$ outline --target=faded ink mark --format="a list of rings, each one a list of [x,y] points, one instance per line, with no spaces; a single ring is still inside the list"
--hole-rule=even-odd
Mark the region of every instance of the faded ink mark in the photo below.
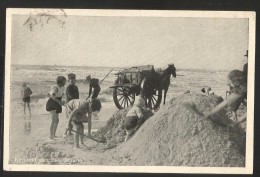
[[[64,28],[65,23],[65,19],[67,16],[67,15],[63,9],[50,10],[40,9],[42,10],[37,9],[37,10],[31,12],[29,16],[25,22],[24,22],[23,26],[27,26],[31,32],[32,31],[33,31],[36,26],[39,25],[42,27],[44,27],[49,24],[51,23],[55,23],[59,25],[62,28]]]

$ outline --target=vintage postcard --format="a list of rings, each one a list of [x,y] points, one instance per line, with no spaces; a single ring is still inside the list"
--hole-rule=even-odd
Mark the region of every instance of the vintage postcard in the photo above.
[[[253,172],[254,100],[255,36],[255,12],[221,11],[176,11],[57,9],[7,9],[5,76],[4,129],[4,171],[52,171],[75,172],[119,172],[160,173],[208,173],[231,174],[249,174]]]

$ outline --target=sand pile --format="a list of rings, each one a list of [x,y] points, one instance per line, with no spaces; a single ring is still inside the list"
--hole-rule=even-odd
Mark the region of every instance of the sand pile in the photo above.
[[[110,146],[115,146],[124,141],[124,140],[126,133],[124,127],[124,122],[126,115],[130,108],[126,108],[128,109],[119,110],[115,113],[113,115],[107,122],[105,127],[100,128],[94,136],[95,137],[96,137],[99,139],[104,139],[104,137],[107,141],[107,145]],[[143,111],[144,117],[145,121],[146,120],[154,114],[151,111],[147,110],[145,111]]]
[[[215,121],[210,120],[206,120],[200,121],[201,117],[184,106],[187,102],[193,103],[198,111],[205,112],[211,109],[221,101],[222,99],[216,96],[208,96],[196,94],[184,94],[175,99],[172,99],[167,105],[163,107],[153,116],[149,118],[129,141],[126,142],[109,152],[109,156],[110,156],[121,165],[156,165],[165,166],[169,165],[174,166],[203,166],[220,167],[225,166],[240,167],[245,166],[245,135],[240,127],[228,128]],[[225,110],[212,118],[215,120],[219,118],[228,119],[226,110]],[[116,129],[113,135],[117,136]],[[125,110],[119,114],[124,114]]]

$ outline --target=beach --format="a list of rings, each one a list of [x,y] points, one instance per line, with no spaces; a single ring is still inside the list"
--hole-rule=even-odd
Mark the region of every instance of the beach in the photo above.
[[[68,120],[65,114],[65,107],[63,107],[63,111],[59,116],[60,119],[56,135],[59,137],[54,140],[49,140],[49,127],[51,122],[49,113],[44,109],[48,98],[47,95],[51,86],[55,84],[55,80],[58,75],[67,76],[68,73],[74,73],[77,75],[76,84],[79,88],[80,95],[80,99],[85,99],[88,95],[88,86],[84,81],[87,74],[91,74],[92,77],[102,80],[109,71],[113,69],[109,76],[101,83],[101,91],[99,97],[102,103],[102,109],[97,115],[93,117],[92,130],[93,128],[93,134],[101,128],[105,126],[112,116],[119,113],[113,101],[112,91],[109,87],[113,85],[116,78],[114,74],[120,70],[120,68],[83,67],[57,66],[31,66],[13,65],[11,68],[11,80],[10,125],[9,129],[10,133],[10,143],[9,147],[10,153],[10,164],[71,164],[104,165],[124,165],[128,163],[109,158],[105,159],[106,156],[115,151],[117,144],[102,144],[89,139],[85,139],[87,148],[83,149],[74,149],[73,141],[73,137],[62,138],[67,126]],[[213,92],[217,95],[225,99],[226,90],[228,90],[226,83],[226,77],[229,71],[205,70],[177,70],[177,78],[171,78],[171,83],[167,94],[166,105],[161,104],[160,109],[166,109],[165,106],[169,106],[171,100],[179,97],[188,91],[195,94],[200,93],[202,88],[207,87],[211,87]],[[32,113],[31,118],[28,114],[24,115],[22,101],[20,93],[22,82],[26,82],[33,92],[31,99],[31,107]],[[37,152],[52,152],[53,158],[44,158],[44,153],[41,153],[42,157],[36,157],[32,155],[36,148]],[[87,129],[87,125],[85,125],[85,132]]]

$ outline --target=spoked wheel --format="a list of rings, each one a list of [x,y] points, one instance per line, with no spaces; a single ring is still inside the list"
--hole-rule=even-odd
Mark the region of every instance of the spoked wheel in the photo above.
[[[150,79],[144,78],[141,84],[141,95],[144,99],[147,107],[153,110],[157,109],[160,105],[162,98],[162,90],[160,89],[155,89],[153,84]]]
[[[114,88],[113,94],[113,98],[114,102],[118,109],[123,109],[131,105],[133,105],[133,104],[135,100],[135,94],[133,93],[131,93],[130,89],[126,87],[118,87]]]
[[[158,90],[154,89],[152,92],[152,93],[147,94],[143,94],[145,95],[143,96],[147,107],[153,110],[157,109],[160,105],[162,97],[162,90]]]

